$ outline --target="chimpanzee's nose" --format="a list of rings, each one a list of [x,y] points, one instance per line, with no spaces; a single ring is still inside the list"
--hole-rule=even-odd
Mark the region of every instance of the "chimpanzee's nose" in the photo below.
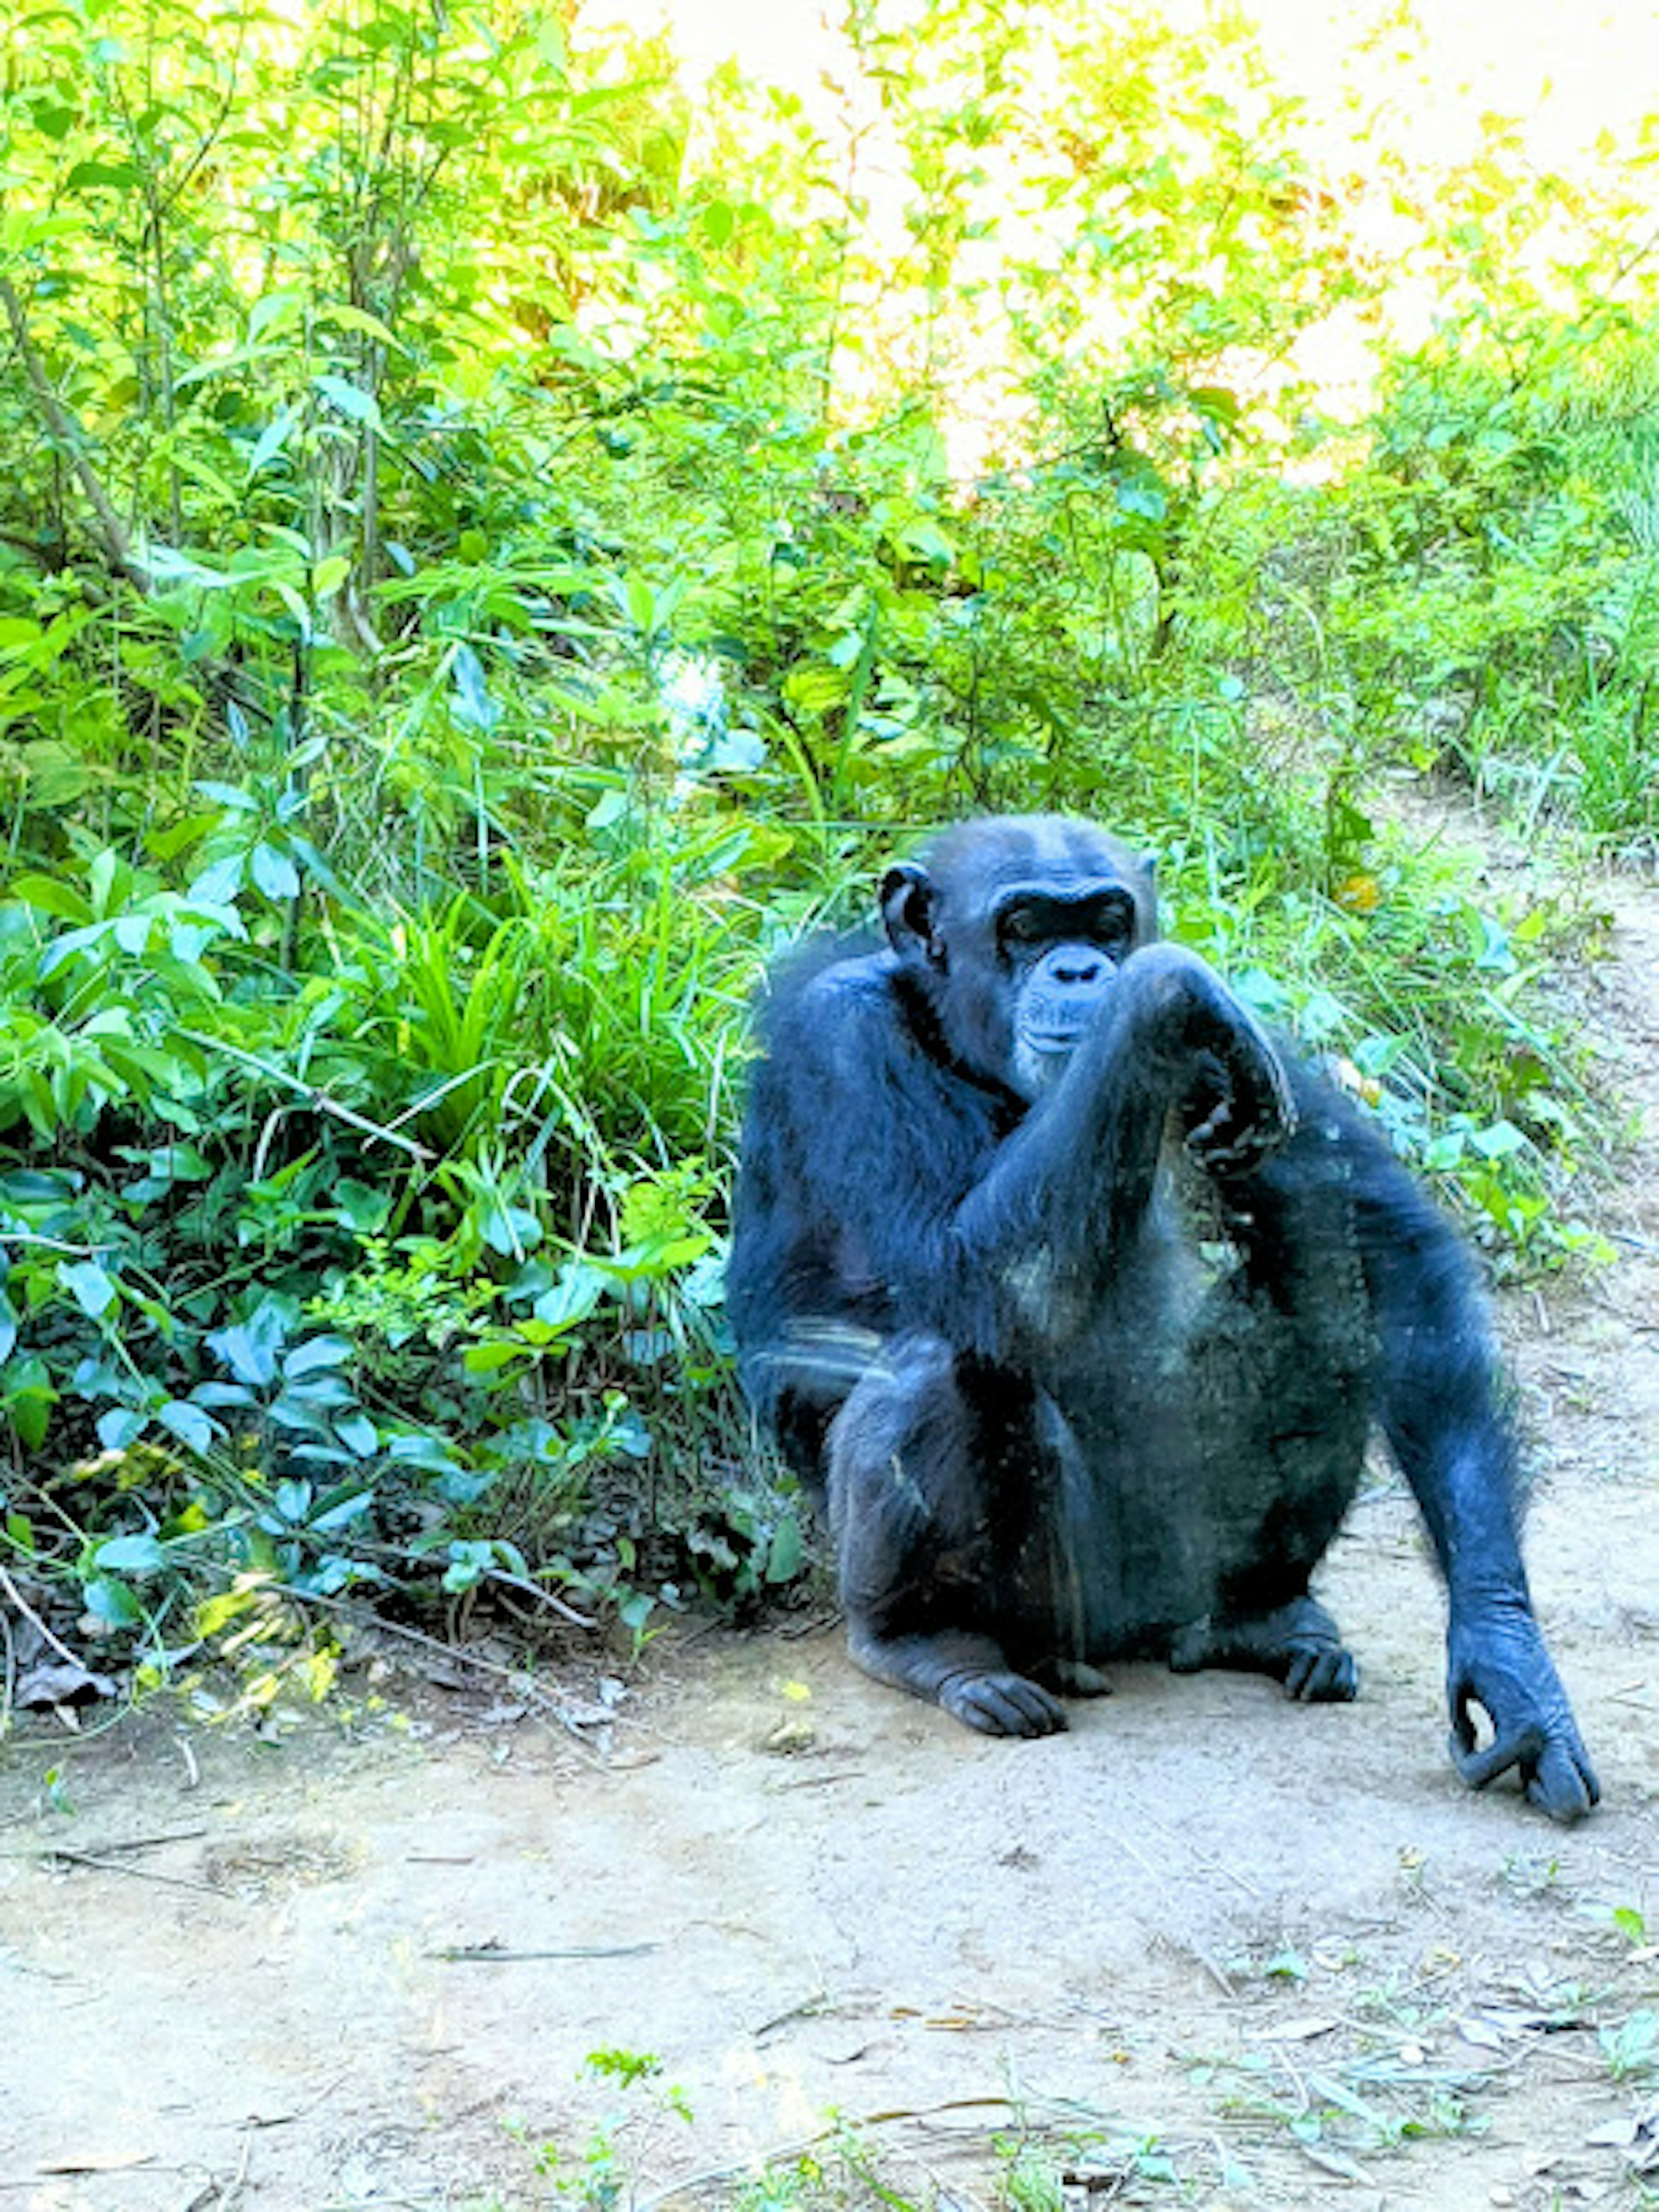
[[[1063,946],[1056,949],[1051,961],[1051,972],[1055,981],[1063,984],[1086,985],[1098,981],[1103,967],[1103,956],[1093,948],[1085,946],[1070,947]]]

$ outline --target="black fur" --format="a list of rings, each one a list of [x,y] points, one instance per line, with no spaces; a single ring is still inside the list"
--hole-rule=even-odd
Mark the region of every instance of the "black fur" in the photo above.
[[[1352,1697],[1357,1670],[1308,1583],[1354,1496],[1368,1435],[1379,1424],[1419,1500],[1448,1583],[1453,1757],[1474,1784],[1516,1767],[1531,1797],[1562,1820],[1587,1812],[1599,1791],[1531,1611],[1516,1532],[1512,1437],[1494,1394],[1495,1359],[1470,1266],[1457,1240],[1370,1128],[1328,1084],[1282,1054],[1195,955],[1158,942],[1151,869],[1085,824],[1042,816],[967,824],[883,884],[889,946],[786,968],[774,982],[747,1116],[728,1292],[746,1388],[799,1473],[827,1484],[852,1652],[861,1665],[993,1734],[1038,1735],[1065,1725],[1054,1691],[1103,1688],[1095,1662],[1127,1654],[1262,1670],[1307,1699]],[[1477,1749],[1474,1709],[1489,1717],[1491,1743]]]

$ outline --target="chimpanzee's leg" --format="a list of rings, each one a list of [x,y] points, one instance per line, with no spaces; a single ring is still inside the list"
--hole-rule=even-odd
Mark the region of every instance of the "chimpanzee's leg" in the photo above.
[[[1065,1728],[1063,1709],[1050,1692],[1011,1668],[1002,1640],[1009,1622],[1009,1578],[1031,1515],[1045,1510],[1030,1386],[1014,1374],[960,1357],[937,1336],[897,1337],[854,1389],[830,1430],[829,1500],[852,1657],[869,1674],[936,1704],[982,1733],[1028,1737]]]
[[[1356,1695],[1358,1672],[1332,1616],[1309,1595],[1310,1577],[1335,1535],[1358,1486],[1374,1394],[1375,1333],[1354,1216],[1349,1158],[1342,1137],[1309,1095],[1292,1139],[1255,1175],[1221,1187],[1240,1261],[1237,1274],[1218,1297],[1215,1328],[1194,1359],[1210,1522],[1217,1533],[1216,1597],[1211,1612],[1176,1637],[1170,1660],[1178,1672],[1222,1666],[1266,1673],[1302,1701],[1346,1701]],[[1206,1391],[1218,1405],[1210,1437],[1201,1425]]]

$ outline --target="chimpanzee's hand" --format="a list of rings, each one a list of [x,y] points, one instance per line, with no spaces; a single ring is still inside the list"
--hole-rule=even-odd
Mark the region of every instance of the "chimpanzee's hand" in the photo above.
[[[1185,1143],[1191,1157],[1206,1173],[1222,1178],[1252,1173],[1290,1134],[1295,1127],[1296,1111],[1285,1072],[1272,1043],[1240,1008],[1237,1023],[1223,1046],[1201,1052],[1186,1108],[1189,1123]]]
[[[1599,1800],[1600,1788],[1577,1729],[1565,1692],[1525,1601],[1511,1599],[1458,1607],[1449,1633],[1449,1701],[1452,1722],[1450,1755],[1467,1784],[1478,1790],[1511,1768],[1517,1768],[1528,1800],[1559,1821],[1571,1822],[1583,1817]],[[1477,1748],[1473,1708],[1482,1709],[1492,1725],[1492,1742]]]

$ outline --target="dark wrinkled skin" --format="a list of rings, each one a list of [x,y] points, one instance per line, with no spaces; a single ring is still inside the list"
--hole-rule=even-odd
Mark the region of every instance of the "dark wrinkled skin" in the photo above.
[[[1456,1238],[1371,1129],[1328,1085],[1291,1059],[1190,951],[1158,942],[1151,869],[1086,824],[1031,817],[965,825],[883,884],[886,950],[822,950],[775,979],[745,1127],[728,1292],[746,1387],[799,1473],[827,1488],[851,1653],[861,1666],[990,1735],[1036,1737],[1065,1727],[1062,1696],[1099,1694],[1112,1657],[1161,1656],[1179,1671],[1222,1665],[1267,1674],[1303,1702],[1352,1699],[1358,1672],[1308,1582],[1354,1496],[1368,1436],[1380,1427],[1419,1502],[1447,1584],[1452,1759],[1472,1787],[1514,1771],[1530,1801],[1562,1821],[1587,1814],[1599,1789],[1531,1610],[1517,1534],[1513,1444],[1474,1273]]]

